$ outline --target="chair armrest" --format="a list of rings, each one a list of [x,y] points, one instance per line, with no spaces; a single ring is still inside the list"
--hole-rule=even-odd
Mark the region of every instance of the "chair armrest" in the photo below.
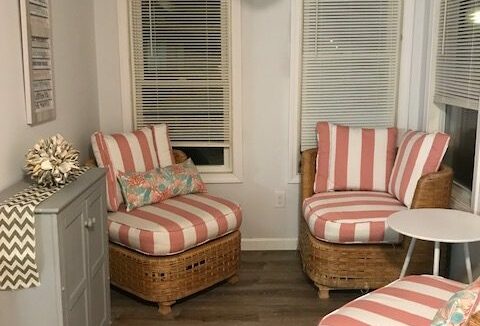
[[[96,160],[92,158],[88,159],[84,162],[85,167],[86,166],[91,167],[97,167]]]
[[[431,173],[423,176],[419,179],[414,195],[411,208],[449,208],[453,179],[453,170],[449,167],[442,164],[438,172]]]
[[[478,312],[474,314],[468,319],[468,321],[467,325],[470,326],[480,326],[480,312]]]
[[[173,149],[173,154],[175,162],[176,163],[181,163],[188,159],[188,157],[183,151],[175,149]]]
[[[317,148],[315,148],[306,150],[301,153],[301,181],[302,201],[310,197],[314,194],[314,189],[313,189],[315,178]]]

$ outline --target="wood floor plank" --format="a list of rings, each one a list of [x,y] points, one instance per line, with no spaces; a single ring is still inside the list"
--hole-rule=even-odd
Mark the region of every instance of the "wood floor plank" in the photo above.
[[[177,326],[190,326],[197,325],[220,326],[231,325],[235,326],[286,325],[316,325],[322,316],[336,309],[351,300],[361,295],[360,291],[336,291],[331,293],[331,298],[327,300],[318,300],[316,289],[302,271],[298,253],[294,251],[248,251],[242,252],[240,272],[240,280],[235,286],[224,282],[180,301],[173,306],[173,313],[169,316],[161,316],[157,310],[157,306],[153,303],[146,302],[117,289],[112,288],[112,324],[118,326],[148,326],[152,325]]]

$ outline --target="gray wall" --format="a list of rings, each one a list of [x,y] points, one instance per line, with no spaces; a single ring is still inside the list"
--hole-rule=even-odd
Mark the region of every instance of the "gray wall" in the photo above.
[[[52,19],[57,117],[55,121],[32,127],[26,125],[23,78],[19,7],[19,1],[0,1],[0,75],[0,142],[3,156],[0,162],[0,190],[22,178],[25,152],[39,139],[60,133],[80,150],[82,160],[88,156],[89,135],[99,127],[94,32],[93,0],[51,0],[52,10]]]

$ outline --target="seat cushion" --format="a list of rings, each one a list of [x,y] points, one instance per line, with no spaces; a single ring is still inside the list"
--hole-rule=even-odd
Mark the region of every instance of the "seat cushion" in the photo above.
[[[401,241],[401,236],[386,225],[386,219],[395,212],[406,209],[406,207],[391,195],[384,192],[358,191],[339,191],[337,192],[330,192],[320,193],[306,199],[303,204],[303,214],[311,233],[318,239],[330,242],[339,243],[397,243]]]
[[[319,325],[338,326],[342,326],[346,325],[353,326],[365,325],[392,326],[401,325],[424,326],[429,326],[438,309],[456,292],[465,287],[467,285],[461,283],[443,278],[438,276],[426,275],[418,275],[416,276],[409,276],[393,282],[385,287],[376,290],[348,303],[342,307],[326,316],[321,320]]]
[[[236,230],[240,227],[242,216],[240,206],[230,201],[204,193],[200,194],[192,194],[174,197],[158,203],[138,208],[130,212],[126,212],[126,208],[122,205],[117,212],[108,214],[109,237],[111,241],[148,255],[168,255],[178,253]]]
[[[333,190],[353,190],[386,191],[395,159],[395,151],[397,128],[379,128],[375,129],[359,128],[337,125],[326,122],[317,122],[317,134],[318,146],[314,187],[314,192],[318,193]]]
[[[423,132],[413,131],[408,131],[402,138],[395,161],[388,188],[388,192],[392,194],[409,208],[411,207],[418,180],[424,175],[438,171],[440,164],[447,149],[450,137],[446,134],[440,133],[427,134]]]

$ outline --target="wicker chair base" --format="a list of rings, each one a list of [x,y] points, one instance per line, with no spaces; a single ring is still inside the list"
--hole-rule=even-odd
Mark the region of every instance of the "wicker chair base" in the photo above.
[[[377,289],[399,278],[410,240],[406,239],[397,245],[381,244],[338,244],[325,242],[317,239],[311,234],[306,223],[302,221],[300,229],[300,252],[304,271],[319,289],[318,295],[322,299],[329,298],[329,289]],[[427,274],[432,272],[433,258],[433,243],[417,240],[408,271],[411,274]],[[441,270],[444,274],[446,265],[447,250],[442,250]]]
[[[145,300],[158,303],[160,314],[168,314],[171,310],[170,306],[177,300],[209,287],[221,281],[228,279],[232,284],[238,280],[237,274],[239,266],[240,250],[240,232],[236,231],[218,239],[211,241],[178,254],[169,256],[148,256],[113,243],[109,243],[111,283],[116,286]]]

